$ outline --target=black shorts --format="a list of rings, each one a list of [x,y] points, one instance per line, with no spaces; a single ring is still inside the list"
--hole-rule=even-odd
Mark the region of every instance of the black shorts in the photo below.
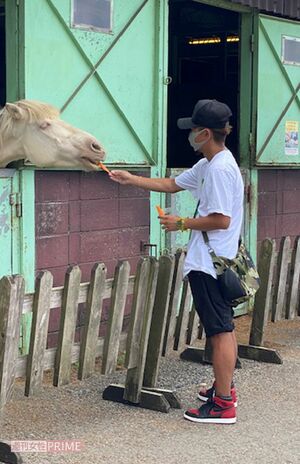
[[[195,308],[199,316],[207,337],[210,337],[217,334],[225,332],[230,332],[234,331],[233,316],[234,313],[231,306],[226,303],[221,294],[219,289],[218,282],[215,278],[208,274],[200,271],[190,271],[188,275],[194,302]]]

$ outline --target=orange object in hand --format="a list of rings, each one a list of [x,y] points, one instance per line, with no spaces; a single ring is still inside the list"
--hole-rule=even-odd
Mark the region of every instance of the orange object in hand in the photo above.
[[[165,216],[165,213],[163,209],[158,205],[157,204],[156,208],[160,217]]]
[[[101,162],[98,162],[97,165],[98,166],[104,171],[108,173],[110,172],[108,168]]]

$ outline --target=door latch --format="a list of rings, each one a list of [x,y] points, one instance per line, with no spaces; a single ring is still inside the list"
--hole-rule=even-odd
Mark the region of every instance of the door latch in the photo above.
[[[16,217],[22,217],[22,204],[21,193],[11,193],[9,197],[9,202],[11,206],[15,206],[16,210]]]

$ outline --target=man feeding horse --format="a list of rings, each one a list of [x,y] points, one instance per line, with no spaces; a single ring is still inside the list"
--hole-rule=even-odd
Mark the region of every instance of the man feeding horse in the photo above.
[[[225,147],[225,140],[231,129],[229,122],[232,112],[226,104],[213,100],[199,100],[195,106],[192,117],[178,119],[178,128],[190,131],[188,138],[190,144],[197,154],[201,153],[205,156],[192,167],[174,179],[166,178],[150,179],[134,175],[126,171],[112,171],[108,174],[112,180],[125,185],[131,185],[158,192],[173,193],[188,189],[198,201],[197,216],[193,218],[184,218],[172,215],[160,215],[160,223],[167,232],[192,230],[185,261],[184,274],[189,280],[195,306],[205,330],[206,337],[210,339],[213,351],[212,358],[215,379],[211,388],[200,390],[198,396],[204,403],[200,408],[190,409],[184,413],[184,418],[194,422],[231,424],[236,422],[236,391],[233,381],[233,375],[237,357],[237,345],[234,330],[232,306],[225,301],[221,294],[212,260],[203,236],[202,231],[208,232],[209,244],[217,255],[232,259],[236,256],[242,223],[244,186],[240,172],[232,153]]]

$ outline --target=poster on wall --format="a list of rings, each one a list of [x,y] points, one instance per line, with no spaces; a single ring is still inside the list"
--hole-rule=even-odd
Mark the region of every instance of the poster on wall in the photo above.
[[[298,125],[298,121],[286,121],[285,124],[285,155],[298,155],[299,153],[299,136]]]

